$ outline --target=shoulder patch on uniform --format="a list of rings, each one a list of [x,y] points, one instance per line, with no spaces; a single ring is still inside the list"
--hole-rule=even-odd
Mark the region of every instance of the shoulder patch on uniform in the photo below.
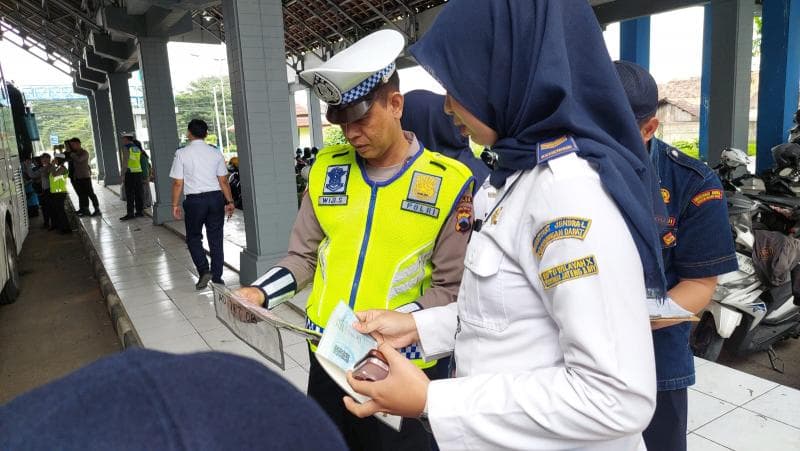
[[[660,190],[663,201],[665,204],[669,204],[671,199],[671,194],[669,190],[665,188],[662,187]]]
[[[723,198],[722,189],[711,189],[702,192],[694,196],[691,200],[692,204],[698,207],[707,202],[713,200],[722,200]]]
[[[537,144],[537,163],[543,163],[552,159],[560,157],[564,155],[578,151],[578,147],[574,139],[570,136],[566,136],[566,135],[550,141],[541,142]]]
[[[544,225],[535,236],[533,240],[533,252],[541,259],[546,249],[552,242],[565,239],[573,239],[584,240],[587,235],[592,222],[590,219],[577,217],[561,217]]]
[[[573,280],[598,274],[598,268],[595,256],[590,255],[553,267],[547,269],[540,273],[540,279],[545,289],[551,289],[563,283]]]

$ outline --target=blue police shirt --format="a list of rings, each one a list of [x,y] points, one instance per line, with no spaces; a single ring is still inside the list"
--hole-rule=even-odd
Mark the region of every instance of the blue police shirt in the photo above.
[[[734,245],[728,218],[725,196],[720,182],[715,173],[702,162],[692,158],[654,137],[650,143],[650,155],[660,179],[661,192],[668,218],[656,218],[662,223],[661,240],[667,288],[671,289],[683,279],[711,277],[737,270]],[[673,326],[653,331],[658,382],[657,387],[659,391],[683,389],[695,383],[693,355],[688,342],[692,323],[685,322]]]

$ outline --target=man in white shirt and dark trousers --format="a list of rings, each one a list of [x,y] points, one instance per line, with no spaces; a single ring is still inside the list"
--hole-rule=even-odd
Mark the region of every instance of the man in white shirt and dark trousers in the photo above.
[[[183,209],[185,213],[186,241],[199,276],[196,286],[198,290],[204,289],[210,280],[216,283],[223,283],[222,274],[224,260],[223,251],[223,230],[225,215],[230,218],[234,211],[234,204],[227,177],[228,173],[222,153],[216,148],[204,143],[209,128],[203,120],[194,119],[189,122],[187,131],[188,145],[177,150],[170,173],[173,183],[172,198],[173,216],[178,220],[182,219],[180,200],[181,192],[185,194]],[[202,241],[202,229],[205,225],[211,257],[210,271]]]

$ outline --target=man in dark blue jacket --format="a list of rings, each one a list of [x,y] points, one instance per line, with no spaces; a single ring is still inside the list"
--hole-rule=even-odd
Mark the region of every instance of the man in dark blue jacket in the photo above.
[[[615,63],[652,161],[660,180],[661,192],[667,213],[667,218],[656,218],[662,226],[661,242],[669,298],[685,309],[697,313],[709,303],[717,285],[717,276],[737,269],[733,240],[731,235],[724,192],[718,178],[705,164],[686,155],[654,137],[660,125],[656,115],[658,107],[658,89],[654,79],[645,69],[632,63],[619,61]],[[655,349],[658,394],[655,414],[650,424],[643,434],[648,450],[662,450],[677,451],[686,450],[687,406],[687,387],[695,383],[694,362],[689,343],[691,324],[687,322],[671,323],[660,322],[653,325],[653,338]]]

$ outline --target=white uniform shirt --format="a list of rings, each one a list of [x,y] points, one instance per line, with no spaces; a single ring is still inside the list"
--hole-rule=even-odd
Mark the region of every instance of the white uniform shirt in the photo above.
[[[482,219],[518,176],[520,180],[493,215],[489,214],[480,232],[473,232],[465,260],[465,270],[457,303],[414,313],[426,360],[454,352],[457,378],[432,381],[428,391],[427,412],[437,442],[442,450],[471,449],[479,450],[522,449],[644,450],[641,432],[648,424],[655,406],[656,380],[651,333],[646,306],[642,268],[635,244],[616,205],[604,189],[596,171],[584,160],[572,153],[512,177],[494,197],[491,192],[476,195],[476,218]],[[550,223],[564,216],[591,220],[584,237],[558,239],[558,234],[540,235],[540,257],[534,250],[535,235]],[[595,263],[589,266],[549,269],[574,261]]]
[[[220,190],[221,188],[217,177],[224,176],[228,174],[223,155],[218,149],[198,139],[190,142],[184,147],[176,151],[170,174],[171,178],[184,180],[184,194],[195,194]]]

